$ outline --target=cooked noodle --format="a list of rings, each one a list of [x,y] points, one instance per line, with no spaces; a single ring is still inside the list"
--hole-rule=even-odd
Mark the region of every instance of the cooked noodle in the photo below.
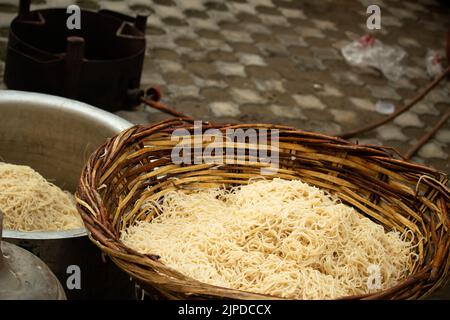
[[[0,162],[0,208],[4,213],[4,227],[7,229],[23,231],[39,231],[66,230],[80,228],[84,225],[77,211],[74,196],[67,192],[63,191],[53,184],[49,182],[38,173],[28,166],[22,166],[4,163]]]
[[[183,191],[171,192],[159,201],[145,204],[160,214],[150,222],[141,221],[122,232],[121,239],[127,245],[142,253],[161,255],[161,261],[176,270],[199,281],[213,285],[295,299],[331,299],[344,296],[367,293],[371,291],[390,287],[406,276],[414,260],[413,242],[395,231],[386,232],[383,227],[362,216],[353,209],[319,189],[297,180],[291,181],[277,179],[270,181],[260,181],[228,190],[216,188],[187,193]],[[374,270],[380,270],[380,288],[367,285],[374,279]]]

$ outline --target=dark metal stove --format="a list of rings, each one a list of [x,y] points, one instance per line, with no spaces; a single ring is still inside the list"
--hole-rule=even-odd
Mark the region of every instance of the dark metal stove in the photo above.
[[[139,103],[139,100],[143,93],[139,88],[146,45],[145,34],[147,15],[139,15],[135,18],[107,10],[93,11],[81,10],[81,30],[69,30],[65,24],[70,14],[66,13],[66,8],[49,9],[30,11],[30,0],[20,0],[19,15],[11,22],[4,77],[4,81],[9,89],[47,93],[79,100],[110,111],[128,108]]]

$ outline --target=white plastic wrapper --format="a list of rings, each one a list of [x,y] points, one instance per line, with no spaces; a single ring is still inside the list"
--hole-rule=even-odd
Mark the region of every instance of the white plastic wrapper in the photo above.
[[[427,74],[432,78],[434,78],[441,74],[444,70],[442,66],[441,62],[443,55],[441,52],[432,50],[428,50],[426,56],[425,61],[426,59],[426,64]]]
[[[369,35],[366,35],[342,48],[341,51],[344,57],[348,63],[356,66],[371,67],[379,69],[389,80],[396,81],[402,77],[404,71],[400,61],[406,56],[406,52],[402,48],[389,46],[384,44],[380,41]]]

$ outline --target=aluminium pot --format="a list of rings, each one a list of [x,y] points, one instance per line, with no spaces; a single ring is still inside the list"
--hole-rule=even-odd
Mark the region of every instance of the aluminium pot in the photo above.
[[[28,165],[64,190],[75,192],[83,166],[89,155],[108,138],[131,126],[126,120],[107,112],[80,102],[59,97],[36,93],[5,90],[0,90],[0,161],[22,165]],[[85,228],[74,230],[25,232],[3,229],[3,239],[27,249],[45,262],[59,279],[69,299],[94,299],[113,298],[127,299],[133,296],[134,286],[127,275],[119,271],[111,261],[102,256],[100,251],[89,241]]]

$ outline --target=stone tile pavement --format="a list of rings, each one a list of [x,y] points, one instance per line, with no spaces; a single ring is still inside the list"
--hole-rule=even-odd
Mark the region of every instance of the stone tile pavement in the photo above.
[[[376,102],[380,100],[391,102],[398,106],[412,96],[430,80],[426,72],[425,57],[428,49],[439,50],[444,49],[450,9],[434,0],[423,0],[412,2],[390,0],[376,1],[381,7],[381,31],[369,32],[388,45],[402,47],[408,54],[402,62],[405,73],[399,81],[390,81],[375,69],[350,66],[339,51],[342,47],[370,31],[366,27],[366,7],[371,1],[347,1],[249,0],[130,0],[125,1],[59,0],[33,0],[33,8],[69,5],[75,3],[90,9],[106,8],[130,14],[142,11],[151,12],[147,30],[148,48],[141,85],[161,86],[164,102],[186,114],[205,120],[240,122],[269,122],[290,125],[303,129],[336,134],[368,123],[386,116],[377,111]],[[405,152],[449,107],[449,85],[447,81],[433,91],[426,99],[392,123],[356,138],[360,143],[383,144]],[[450,172],[450,123],[425,146],[413,160]],[[9,22],[17,10],[15,0],[0,0],[0,59],[4,56]],[[119,115],[137,124],[162,120],[167,115],[140,107],[132,111],[119,111]]]
[[[129,0],[123,1],[101,0],[41,0],[33,2],[34,8],[50,6],[65,6],[76,3],[85,8],[105,8],[131,14],[144,10],[150,12],[147,31],[148,48],[141,85],[161,86],[164,102],[184,113],[199,119],[229,122],[266,122],[290,125],[303,129],[335,134],[367,124],[385,116],[375,105],[378,100],[391,102],[398,107],[431,80],[426,71],[425,57],[428,49],[441,50],[445,47],[446,32],[449,26],[450,8],[435,0],[402,1],[396,0],[361,1],[245,0]],[[388,124],[354,139],[361,143],[382,144],[396,148],[403,153],[450,108],[450,85],[445,81],[410,111]],[[375,69],[350,66],[339,51],[342,47],[368,33],[366,26],[366,6],[375,2],[381,6],[381,30],[370,33],[388,45],[400,47],[408,53],[402,64],[404,75],[399,81],[391,81]],[[450,122],[439,133],[412,159],[450,173]],[[0,59],[4,59],[9,23],[17,10],[17,0],[0,0]],[[119,115],[135,123],[155,122],[169,116],[142,106],[132,111],[118,111]],[[0,74],[5,64],[0,61]]]

